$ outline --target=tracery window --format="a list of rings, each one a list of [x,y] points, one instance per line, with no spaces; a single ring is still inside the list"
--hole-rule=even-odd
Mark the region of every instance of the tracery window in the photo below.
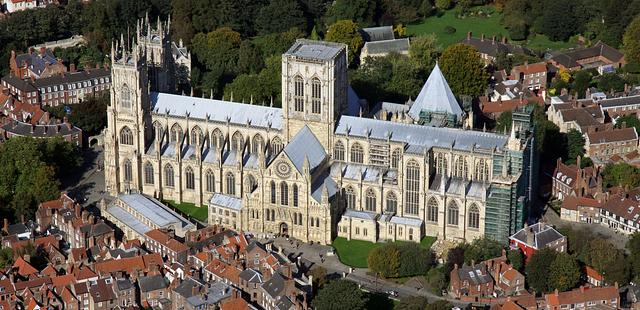
[[[294,108],[296,112],[303,112],[304,110],[304,83],[302,77],[298,76],[297,75],[294,79]]]
[[[480,225],[480,215],[479,208],[474,204],[472,204],[469,210],[468,221],[468,226],[471,228],[478,229]]]
[[[405,213],[412,215],[417,215],[419,210],[419,195],[420,173],[420,169],[419,164],[414,161],[410,161],[407,165],[406,171],[406,175],[405,200]]]
[[[438,222],[438,213],[439,211],[438,202],[435,197],[431,197],[428,202],[427,205],[427,221],[432,222]]]
[[[341,141],[337,141],[335,144],[334,149],[334,159],[337,160],[342,161],[344,160],[345,150],[343,143]]]
[[[129,159],[125,159],[124,164],[124,180],[128,182],[131,182],[132,180],[132,164],[130,160]]]
[[[283,182],[280,183],[280,204],[285,206],[288,205],[288,187],[287,183],[283,181]]]
[[[206,184],[206,191],[209,192],[215,192],[215,176],[212,170],[207,170],[205,174]]]
[[[153,166],[150,162],[146,162],[145,165],[144,172],[145,170],[145,184],[154,184],[154,170]]]
[[[233,173],[234,172],[228,172],[226,175],[226,194],[231,195],[235,195],[235,177]]]
[[[188,189],[189,189],[193,190],[195,187],[195,179],[193,170],[191,167],[187,167],[185,171],[186,187]]]
[[[319,79],[318,78],[314,78],[311,83],[312,87],[312,113],[316,114],[320,114],[321,112],[321,83]]]
[[[458,205],[455,201],[451,201],[449,204],[447,212],[447,224],[450,225],[458,226],[459,222],[459,209]]]
[[[126,145],[133,145],[133,136],[132,131],[128,128],[130,127],[126,126],[122,128],[120,132],[120,143]]]
[[[166,164],[164,169],[165,179],[165,186],[172,187],[174,186],[174,172],[173,168],[170,164]]]
[[[372,189],[368,189],[366,193],[365,207],[367,211],[376,211],[376,207],[377,203],[376,198],[376,194],[374,190]]]
[[[393,213],[397,212],[397,197],[395,193],[394,192],[390,192],[387,194],[386,201],[386,211],[389,212],[393,212]]]
[[[350,186],[345,189],[345,193],[346,207],[350,209],[355,209],[356,202],[356,198],[354,189]]]
[[[351,151],[350,154],[351,158],[351,162],[358,163],[363,163],[363,150],[362,146],[358,143],[354,143],[351,147]]]

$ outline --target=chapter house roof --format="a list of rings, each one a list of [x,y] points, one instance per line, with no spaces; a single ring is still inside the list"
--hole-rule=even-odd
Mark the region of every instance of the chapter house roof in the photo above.
[[[457,100],[451,90],[437,63],[436,64],[429,77],[420,92],[414,103],[409,111],[409,115],[414,119],[419,119],[420,115],[420,112],[424,110],[438,112],[446,112],[457,116],[461,118],[463,112]]]

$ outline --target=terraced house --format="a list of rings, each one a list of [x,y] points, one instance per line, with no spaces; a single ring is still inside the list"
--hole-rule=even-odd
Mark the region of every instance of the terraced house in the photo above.
[[[176,90],[171,84],[173,59],[154,56],[169,53],[168,23],[164,28],[138,32],[137,43],[127,50],[122,42],[113,48],[111,102],[108,108],[108,127],[105,132],[105,163],[107,188],[112,194],[135,191],[158,198],[209,206],[209,221],[245,231],[284,234],[303,240],[328,244],[337,236],[373,241],[391,239],[419,241],[425,234],[455,240],[470,240],[485,235],[506,241],[509,235],[522,227],[531,194],[532,169],[530,113],[515,113],[511,134],[506,135],[455,128],[473,116],[463,111],[437,66],[411,107],[389,121],[364,117],[355,94],[347,84],[347,47],[341,44],[299,39],[282,57],[282,108],[261,106],[171,94]],[[445,122],[447,127],[426,126]],[[147,36],[158,36],[163,40],[149,40]]]

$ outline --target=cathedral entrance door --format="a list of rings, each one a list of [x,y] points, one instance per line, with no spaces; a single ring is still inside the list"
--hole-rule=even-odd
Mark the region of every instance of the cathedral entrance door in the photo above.
[[[281,235],[286,236],[288,236],[288,225],[285,223],[281,223],[280,226],[280,231]]]

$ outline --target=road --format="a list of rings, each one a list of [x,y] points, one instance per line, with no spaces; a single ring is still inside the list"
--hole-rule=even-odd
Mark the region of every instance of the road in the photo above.
[[[82,155],[84,160],[82,167],[75,172],[68,175],[64,178],[65,189],[71,197],[82,203],[83,206],[91,206],[97,204],[101,199],[110,197],[105,192],[105,180],[104,169],[98,169],[104,165],[104,155],[103,148],[99,146],[95,146],[84,151]]]
[[[399,292],[399,298],[414,296],[424,297],[430,302],[434,302],[440,300],[446,300],[457,306],[464,307],[468,304],[455,299],[438,296],[426,289],[416,280],[409,280],[404,284],[400,284],[393,282],[367,274],[368,269],[364,268],[352,268],[341,263],[336,255],[327,255],[328,252],[332,252],[332,247],[316,244],[312,245],[305,243],[298,243],[294,241],[288,241],[284,238],[271,239],[278,248],[282,248],[284,253],[293,258],[301,257],[314,265],[318,265],[324,267],[327,271],[328,275],[334,274],[352,281],[358,283],[362,289],[373,292],[383,292],[393,290]],[[269,240],[260,240],[264,242]],[[321,254],[323,259],[319,258]]]

